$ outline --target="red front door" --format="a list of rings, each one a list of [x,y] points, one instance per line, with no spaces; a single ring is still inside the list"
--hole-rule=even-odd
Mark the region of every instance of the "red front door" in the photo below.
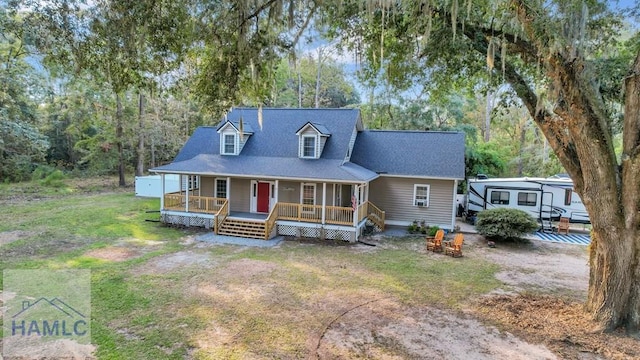
[[[257,197],[257,212],[267,213],[269,212],[270,192],[270,183],[258,182]]]

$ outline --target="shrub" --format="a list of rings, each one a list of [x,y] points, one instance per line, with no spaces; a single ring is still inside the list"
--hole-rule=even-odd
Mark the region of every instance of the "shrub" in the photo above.
[[[31,175],[32,181],[37,181],[40,185],[49,187],[60,188],[65,186],[64,180],[66,179],[66,175],[60,170],[50,166],[46,165],[40,165],[33,171]]]
[[[517,240],[521,239],[523,234],[529,233],[537,229],[539,226],[536,220],[524,211],[516,209],[499,208],[481,211],[477,216],[476,227],[479,233],[487,238],[498,240]]]
[[[60,188],[65,186],[65,184],[63,180],[67,178],[66,177],[65,175],[61,170],[57,169],[51,173],[41,180],[40,183],[45,186]]]
[[[436,232],[440,229],[438,226],[432,226],[428,228],[427,235],[430,236],[435,236]]]

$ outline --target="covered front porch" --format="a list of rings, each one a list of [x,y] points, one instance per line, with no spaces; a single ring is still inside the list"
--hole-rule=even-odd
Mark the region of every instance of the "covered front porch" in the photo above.
[[[370,202],[361,203],[355,210],[350,207],[327,206],[298,204],[280,202],[275,204],[270,213],[230,212],[227,199],[194,196],[188,201],[187,195],[173,194],[165,194],[165,201],[168,205],[162,212],[164,222],[212,228],[215,233],[262,238],[269,239],[277,234],[319,237],[323,237],[321,233],[311,232],[307,229],[325,229],[325,238],[332,238],[326,233],[359,232],[367,220],[380,230],[384,229],[385,212]],[[343,234],[342,239],[357,239],[358,235]],[[278,231],[277,225],[290,229],[285,233]],[[185,224],[185,217],[190,219]]]
[[[185,175],[181,182],[186,185],[178,192],[164,194],[161,200],[161,211],[163,222],[191,226],[200,226],[213,229],[216,234],[223,234],[268,239],[278,234],[283,235],[335,238],[356,241],[366,223],[380,230],[384,229],[385,213],[368,200],[368,184],[343,184],[282,181],[278,180],[266,181],[255,179],[210,178]],[[203,193],[213,193],[226,196],[204,196]],[[299,202],[281,201],[298,198]]]

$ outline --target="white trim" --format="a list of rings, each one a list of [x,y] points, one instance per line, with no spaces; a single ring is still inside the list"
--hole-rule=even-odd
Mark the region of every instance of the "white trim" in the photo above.
[[[160,210],[163,210],[164,208],[164,198],[166,189],[165,186],[165,174],[160,174],[161,178],[161,192],[162,194],[160,200]]]
[[[213,192],[214,197],[218,198],[218,194],[217,183],[219,181],[225,181],[226,184],[225,189],[225,198],[228,199],[229,199],[229,186],[230,182],[228,177],[215,177],[214,180],[214,194]]]
[[[340,225],[326,224],[324,225],[320,224],[308,223],[292,221],[284,220],[279,220],[275,223],[278,225],[282,225],[302,227],[313,228],[320,228],[336,230],[352,231],[356,230],[351,226]]]
[[[238,151],[239,143],[238,139],[239,137],[237,133],[227,132],[222,132],[220,136],[221,136],[220,147],[220,154],[223,155],[237,155]],[[227,136],[233,136],[233,152],[227,152],[226,150],[227,140]]]
[[[297,182],[323,182],[347,184],[348,185],[354,184],[354,180],[344,180],[324,178],[309,178],[273,176],[257,174],[241,174],[219,173],[193,172],[185,173],[187,172],[165,171],[152,171],[157,174],[174,174],[178,175],[182,174],[186,175],[187,174],[205,176],[209,177],[224,176],[241,179],[254,179],[258,177],[263,179],[274,180],[279,180]],[[377,177],[366,180],[361,180],[359,183],[365,184],[379,178]]]
[[[201,218],[214,219],[216,215],[214,214],[199,213],[191,212],[181,212],[173,210],[162,210],[161,213],[163,215],[172,215],[190,217],[197,217]]]
[[[429,207],[430,195],[430,185],[428,184],[414,184],[414,187],[412,201],[412,205],[418,207]],[[417,193],[418,187],[426,187],[426,200],[417,200]]]
[[[417,175],[403,175],[387,174],[381,173],[380,172],[379,177],[385,177],[406,178],[416,179],[433,180],[464,180],[464,178],[442,177],[425,176]]]
[[[272,192],[274,188],[275,182],[271,181],[259,180],[251,180],[250,189],[249,188],[250,194],[250,207],[249,212],[254,213],[258,213],[257,208],[258,183],[270,183],[269,190],[270,194],[269,195],[269,212],[275,204],[275,198]],[[254,185],[255,187],[255,197],[254,194]]]
[[[303,159],[317,159],[318,157],[319,136],[315,135],[304,134],[300,136],[300,150],[299,157]],[[308,139],[306,138],[310,138],[314,140],[313,149],[313,155],[311,156],[305,156],[305,139]]]
[[[398,226],[408,226],[413,223],[411,222],[413,221],[390,220],[386,220],[385,218],[385,225]],[[453,227],[450,228],[451,224],[432,224],[430,223],[429,225],[437,226],[443,229],[452,230],[453,230]]]
[[[322,184],[322,189],[323,193],[322,198],[322,206],[321,223],[324,224],[325,224],[326,216],[326,185],[327,185],[324,181]]]
[[[189,185],[190,183],[190,179],[191,175],[187,175],[185,195],[185,212],[189,212],[189,195],[190,189]]]
[[[250,185],[249,192],[250,192],[249,196],[250,202],[249,212],[253,213],[257,212],[257,180],[251,180]]]
[[[455,224],[457,211],[457,206],[456,202],[457,196],[457,189],[458,181],[456,180],[453,185],[453,197],[452,202],[453,206],[452,217],[452,229],[455,228]]]
[[[317,184],[313,183],[303,182],[302,184],[301,182],[300,200],[300,204],[307,205],[316,205],[317,188]],[[304,187],[307,186],[313,186],[313,204],[305,204],[303,203],[304,197]]]

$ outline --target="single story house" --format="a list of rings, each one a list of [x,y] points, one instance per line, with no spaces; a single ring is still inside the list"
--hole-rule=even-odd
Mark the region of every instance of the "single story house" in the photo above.
[[[448,229],[455,227],[457,183],[464,178],[464,134],[460,132],[365,130],[359,109],[333,109],[233,108],[216,127],[198,127],[171,164],[150,169],[162,178],[161,217],[163,222],[188,226],[203,226],[221,234],[268,239],[279,234],[356,241],[366,227],[381,230],[387,225],[408,225],[416,220]],[[180,191],[167,192],[164,183],[169,175],[180,177]]]

